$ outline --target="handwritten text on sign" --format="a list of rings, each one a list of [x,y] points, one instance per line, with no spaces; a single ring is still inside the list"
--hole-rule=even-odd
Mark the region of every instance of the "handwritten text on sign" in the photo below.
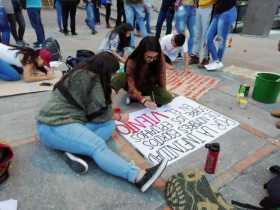
[[[131,113],[128,123],[117,123],[117,131],[123,136],[153,164],[157,164],[161,160],[167,158],[170,164],[198,149],[239,125],[239,123],[223,115],[208,108],[182,96],[179,96],[170,103],[154,111],[150,111],[146,109]]]

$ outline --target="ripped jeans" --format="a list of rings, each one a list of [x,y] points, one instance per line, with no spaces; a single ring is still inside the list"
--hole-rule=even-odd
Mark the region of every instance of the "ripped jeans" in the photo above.
[[[212,21],[208,30],[207,37],[207,44],[208,50],[211,55],[211,56],[214,61],[218,60],[222,61],[225,50],[227,38],[230,31],[234,22],[236,21],[237,16],[237,12],[236,7],[233,7],[233,8],[227,11],[213,17]],[[214,40],[216,36],[220,39],[219,43],[218,52],[215,45]]]

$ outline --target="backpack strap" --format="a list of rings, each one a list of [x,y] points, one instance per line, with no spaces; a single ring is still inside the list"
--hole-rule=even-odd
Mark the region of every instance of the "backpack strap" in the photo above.
[[[255,210],[269,210],[267,209],[266,209],[259,207],[246,203],[241,203],[237,201],[232,200],[231,202],[232,204],[233,205],[248,209]]]

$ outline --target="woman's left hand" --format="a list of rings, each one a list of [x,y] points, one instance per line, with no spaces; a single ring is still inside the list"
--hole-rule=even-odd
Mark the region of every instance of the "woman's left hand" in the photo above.
[[[129,119],[129,114],[127,113],[123,113],[121,114],[120,115],[120,122],[123,122],[124,123],[128,121]]]

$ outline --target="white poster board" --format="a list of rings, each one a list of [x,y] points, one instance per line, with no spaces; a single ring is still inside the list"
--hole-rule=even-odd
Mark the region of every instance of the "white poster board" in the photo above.
[[[139,152],[143,154],[146,159],[154,165],[162,160],[167,158],[170,164],[202,147],[206,144],[214,140],[240,124],[238,122],[208,108],[182,96],[180,96],[175,98],[172,102],[153,111],[146,109],[129,114],[129,121],[125,123],[117,122],[117,131],[136,148]]]

